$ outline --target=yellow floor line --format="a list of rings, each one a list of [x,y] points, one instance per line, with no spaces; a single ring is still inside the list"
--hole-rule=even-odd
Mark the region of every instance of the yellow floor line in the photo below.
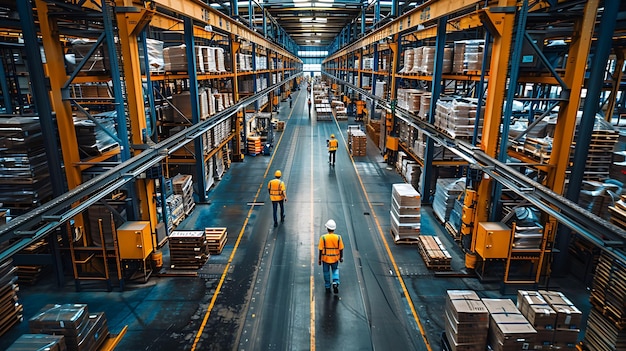
[[[314,286],[315,275],[314,275],[316,260],[316,251],[317,245],[315,244],[314,211],[314,173],[314,152],[313,154],[314,146],[314,133],[311,132],[311,144],[310,148],[311,152],[311,166],[310,189],[311,209],[310,214],[311,224],[310,228],[311,248],[311,259],[310,292],[310,350],[315,351],[315,337],[316,333],[315,326],[316,307],[315,303]]]
[[[237,250],[246,228],[252,213],[255,207],[254,203],[256,203],[261,191],[265,184],[265,180],[273,163],[276,149],[278,149],[284,135],[284,131],[277,142],[263,177],[263,181],[259,186],[252,202],[253,204],[248,212],[248,213],[234,245],[234,248],[222,273],[219,282],[208,306],[201,324],[192,344],[191,351],[195,351],[198,343],[207,323],[212,310],[215,304],[215,302],[219,294]],[[291,110],[287,119],[288,120],[292,117],[293,110]]]
[[[425,331],[417,313],[411,298],[409,294],[394,257],[391,251],[379,221],[377,217],[366,190],[357,168],[353,157],[349,152],[347,141],[342,133],[340,134],[354,168],[361,187],[366,198],[371,214],[373,217],[377,227],[380,236],[385,247],[386,251],[394,269],[395,274],[399,281],[403,292],[406,298],[414,318],[417,324],[427,349],[427,351],[433,351],[428,341]],[[336,125],[339,131],[341,130],[338,121],[334,119]]]

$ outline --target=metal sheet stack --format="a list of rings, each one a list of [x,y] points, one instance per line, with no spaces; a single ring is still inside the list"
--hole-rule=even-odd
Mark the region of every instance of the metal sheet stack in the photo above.
[[[23,334],[12,344],[8,347],[6,351],[29,351],[33,350],[58,351],[66,351],[67,349],[63,335],[30,334]]]
[[[30,332],[34,334],[42,334],[63,335],[68,351],[88,351],[97,350],[102,344],[109,334],[106,316],[103,312],[89,314],[87,304],[74,304],[52,305],[47,305],[29,320],[29,324]]]
[[[447,295],[445,313],[445,334],[452,351],[484,351],[486,348],[489,324],[489,314],[483,302],[474,291],[468,290],[448,290]]]
[[[170,261],[171,268],[176,269],[198,269],[204,265],[210,256],[209,247],[206,236],[205,230],[189,230],[187,231],[173,231],[169,237]]]
[[[518,292],[516,305],[520,311],[534,328],[537,332],[536,343],[536,349],[549,349],[553,345],[556,323],[557,314],[538,291],[519,290]]]
[[[41,130],[38,117],[12,117],[6,118],[0,117],[0,202],[3,208],[10,209],[12,214],[18,215],[49,200],[52,194],[46,157]]]
[[[537,332],[516,307],[512,300],[508,299],[484,299],[482,300],[490,314],[489,330],[488,337],[488,344],[493,351],[524,350],[530,350],[534,349]]]
[[[22,321],[23,315],[23,307],[18,301],[17,290],[18,292],[18,287],[16,284],[17,278],[16,276],[17,268],[13,266],[11,260],[6,260],[0,267],[0,335],[4,334],[16,324]]]
[[[626,262],[612,257],[605,253],[601,253],[593,280],[590,299],[592,307],[587,324],[584,341],[586,346],[593,351],[616,350],[626,349]]]
[[[114,135],[117,135],[116,128],[116,111],[110,111],[93,116],[99,125],[93,121],[88,119],[74,119],[74,125],[79,149],[82,157],[95,156],[101,155],[104,152],[112,149],[120,145],[102,128],[105,128]]]
[[[448,219],[451,212],[454,206],[455,199],[464,192],[465,186],[465,179],[447,178],[437,180],[435,193],[432,208],[433,206],[433,211],[441,223],[445,223]]]
[[[391,232],[396,243],[407,242],[414,242],[419,237],[421,224],[421,198],[419,193],[414,189],[412,185],[404,183],[392,184],[391,217]]]
[[[173,187],[174,189],[174,193],[182,196],[183,203],[185,214],[189,215],[194,208],[195,204],[193,197],[193,183],[191,175],[187,175],[177,174],[172,180]]]

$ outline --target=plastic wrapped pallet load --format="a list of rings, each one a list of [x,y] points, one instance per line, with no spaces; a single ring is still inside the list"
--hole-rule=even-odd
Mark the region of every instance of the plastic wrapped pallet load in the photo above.
[[[465,179],[463,178],[458,179],[454,178],[443,178],[437,180],[435,193],[432,208],[433,206],[433,211],[441,223],[445,223],[448,219],[454,205],[455,199],[465,190]]]
[[[392,204],[390,213],[391,215],[391,231],[395,242],[400,242],[410,240],[416,240],[419,235],[421,226],[421,195],[410,184],[402,183],[392,184]]]
[[[448,290],[447,294],[445,310],[445,335],[450,346],[454,350],[479,350],[481,351],[486,349],[489,324],[489,313],[485,305],[475,292],[470,290]]]

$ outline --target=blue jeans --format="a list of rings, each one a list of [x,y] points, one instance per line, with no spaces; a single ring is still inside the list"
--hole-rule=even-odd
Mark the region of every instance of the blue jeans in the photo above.
[[[339,286],[339,277],[338,262],[332,263],[330,263],[322,262],[324,280],[325,282],[325,288],[330,288],[331,286],[331,269],[332,271],[332,283],[337,283]]]
[[[273,219],[275,224],[277,224],[278,223],[277,218],[277,207],[280,203],[281,216],[281,220],[285,219],[284,218],[284,200],[279,200],[281,201],[272,201],[273,209]]]

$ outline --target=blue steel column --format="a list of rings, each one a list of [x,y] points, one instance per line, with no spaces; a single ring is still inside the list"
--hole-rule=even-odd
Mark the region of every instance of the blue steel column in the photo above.
[[[264,37],[268,38],[267,27],[267,15],[264,8],[262,6],[261,11],[263,13],[262,20],[262,29]]]
[[[20,19],[25,47],[29,73],[32,85],[32,92],[38,114],[43,137],[44,148],[45,148],[53,195],[56,198],[62,195],[65,191],[64,180],[61,162],[58,156],[59,145],[57,143],[57,133],[54,118],[46,84],[47,80],[43,68],[39,43],[37,36],[37,31],[34,25],[35,21],[32,11],[32,5],[31,1],[17,1],[17,7]],[[49,237],[50,248],[52,252],[51,256],[58,285],[62,286],[64,282],[64,278],[63,267],[59,250],[58,241],[53,239],[54,235]],[[6,96],[9,91],[5,91]]]
[[[374,8],[374,21],[372,25],[372,28],[376,28],[377,25],[380,21],[381,14],[380,11],[380,0],[376,0],[376,2]]]
[[[365,34],[366,30],[366,9],[367,3],[365,3],[362,8],[361,15],[361,34]]]
[[[395,19],[398,15],[399,9],[399,5],[398,0],[392,0],[390,16]]]
[[[599,26],[593,61],[590,66],[590,72],[587,87],[587,92],[584,103],[582,117],[578,129],[571,173],[567,190],[565,196],[571,201],[578,203],[579,196],[585,170],[592,133],[604,81],[605,69],[612,45],[612,37],[614,33],[621,0],[605,0],[604,9]],[[560,225],[555,244],[560,253],[555,257],[554,270],[560,273],[568,270],[568,249],[571,238],[571,231]]]
[[[248,12],[249,28],[253,29],[254,27],[254,12],[252,0],[248,0]]]
[[[140,41],[144,54],[144,62],[146,81],[146,88],[144,92],[147,98],[149,105],[150,113],[149,126],[149,130],[146,134],[147,138],[151,139],[155,142],[157,141],[156,134],[156,114],[153,87],[151,80],[149,59],[148,54],[146,31],[142,30],[139,36]]]
[[[190,96],[191,101],[192,123],[196,124],[200,122],[199,102],[198,100],[199,96],[198,87],[195,48],[195,43],[193,25],[192,19],[188,17],[184,17],[184,36],[186,47],[186,52],[188,64],[188,69]],[[198,200],[201,203],[207,202],[204,153],[202,137],[199,136],[194,139],[194,145],[196,169],[196,179]]]
[[[508,139],[512,114],[513,103],[516,92],[522,53],[522,46],[525,39],[524,38],[528,8],[528,0],[524,0],[522,6],[518,12],[513,46],[511,54],[509,72],[509,82],[507,90],[502,119],[502,123],[500,149],[498,155],[498,160],[505,163],[508,156],[507,150],[508,146]],[[501,200],[502,191],[503,187],[501,183],[496,182],[493,192],[492,200],[492,209],[489,214],[489,221],[495,221],[501,218],[502,211]]]
[[[230,1],[231,9],[231,17],[236,18],[240,17],[239,16],[238,5],[238,1],[236,0],[232,0]]]
[[[115,35],[111,14],[112,10],[105,0],[102,3],[102,10],[106,43],[110,64],[111,75],[114,79],[111,80],[113,87],[114,101],[116,102],[115,107],[117,115],[117,125],[119,138],[122,144],[120,153],[122,161],[127,161],[130,157],[130,140],[128,132],[124,102],[123,87],[120,79],[115,79],[115,77],[122,77],[121,71],[118,62],[119,59],[116,46],[114,41]]]
[[[11,100],[10,95],[10,91],[7,82],[7,80],[5,68],[2,60],[0,58],[0,88],[2,89],[3,95],[3,99],[6,112],[7,113],[11,113],[13,109]]]
[[[442,78],[443,60],[446,35],[447,15],[438,19],[437,26],[437,31],[435,55],[432,83],[431,102],[429,109],[428,123],[434,124],[434,116],[436,108],[436,104],[440,96],[442,89]],[[432,138],[427,137],[426,147],[424,157],[424,166],[422,171],[423,181],[421,185],[422,203],[428,204],[432,204],[431,188],[431,184],[433,176],[432,168],[434,148],[434,142]]]

